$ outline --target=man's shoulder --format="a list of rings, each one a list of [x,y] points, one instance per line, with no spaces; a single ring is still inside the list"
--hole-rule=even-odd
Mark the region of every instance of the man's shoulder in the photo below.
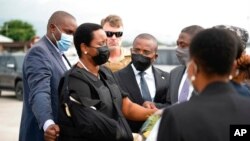
[[[130,48],[121,47],[122,53],[124,57],[125,58],[120,61],[126,66],[131,62],[131,53],[129,49]]]
[[[45,51],[49,48],[47,47],[48,45],[46,42],[47,38],[45,37],[44,37],[41,39],[36,43],[29,49],[28,53],[31,52],[31,53],[36,52],[47,52]]]
[[[184,65],[180,65],[174,68],[174,69],[170,71],[170,74],[176,74],[174,73],[184,72],[186,68]]]
[[[131,66],[130,62],[129,64],[128,64],[122,68],[114,72],[115,73],[122,73],[126,72],[131,69],[132,69]]]
[[[164,74],[165,75],[169,75],[169,73],[161,69],[154,66],[153,67],[154,71],[157,73]]]

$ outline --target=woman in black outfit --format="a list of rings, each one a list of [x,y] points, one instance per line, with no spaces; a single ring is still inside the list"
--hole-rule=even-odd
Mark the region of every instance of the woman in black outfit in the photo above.
[[[68,71],[62,79],[59,88],[61,90],[59,114],[59,119],[60,133],[59,140],[64,141],[76,141],[81,140],[88,141],[107,140],[111,141],[122,140],[133,140],[131,130],[130,133],[130,137],[127,136],[123,127],[117,122],[119,118],[124,115],[127,119],[141,121],[146,120],[148,116],[155,112],[158,109],[147,109],[133,103],[128,99],[127,94],[121,91],[116,83],[116,82],[111,71],[102,65],[109,59],[109,50],[106,44],[107,37],[105,32],[100,25],[91,23],[86,23],[79,26],[76,31],[74,37],[74,44],[79,57],[79,61],[72,69]],[[124,124],[128,125],[125,121]]]

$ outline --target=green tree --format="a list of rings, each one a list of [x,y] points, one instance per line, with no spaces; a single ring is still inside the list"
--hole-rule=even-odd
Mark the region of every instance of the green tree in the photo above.
[[[5,22],[0,30],[0,34],[1,34],[8,37],[13,39],[15,41],[28,41],[36,34],[34,29],[32,25],[26,22],[19,20],[12,20]]]

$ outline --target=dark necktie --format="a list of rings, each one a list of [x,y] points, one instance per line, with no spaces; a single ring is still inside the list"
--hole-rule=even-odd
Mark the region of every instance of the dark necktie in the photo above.
[[[187,101],[188,96],[189,92],[189,84],[190,86],[189,81],[187,77],[186,80],[185,80],[180,93],[178,102],[180,103],[181,102]]]
[[[152,101],[152,98],[151,98],[147,83],[146,82],[145,77],[144,79],[145,72],[140,72],[139,75],[141,76],[140,83],[142,96],[145,101]]]

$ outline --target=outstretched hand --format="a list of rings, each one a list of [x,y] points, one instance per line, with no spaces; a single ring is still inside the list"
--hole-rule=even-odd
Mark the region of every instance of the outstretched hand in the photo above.
[[[157,109],[157,108],[154,103],[149,101],[145,101],[142,106],[149,109]]]

